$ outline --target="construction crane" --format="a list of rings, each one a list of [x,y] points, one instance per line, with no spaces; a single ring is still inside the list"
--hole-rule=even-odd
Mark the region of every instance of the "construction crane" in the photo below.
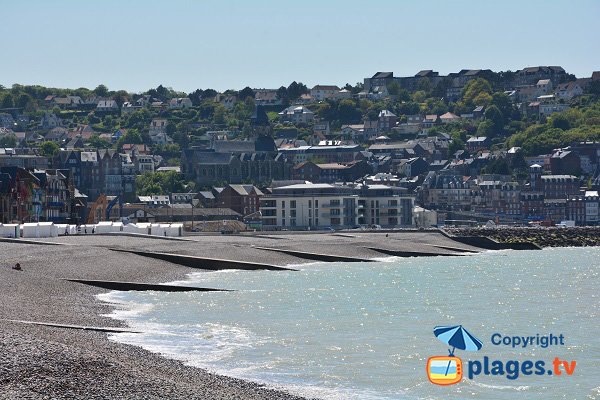
[[[86,224],[93,224],[100,221],[105,221],[110,219],[110,213],[113,207],[119,202],[120,196],[115,196],[110,202],[105,194],[100,194],[98,198],[91,205],[88,214]]]

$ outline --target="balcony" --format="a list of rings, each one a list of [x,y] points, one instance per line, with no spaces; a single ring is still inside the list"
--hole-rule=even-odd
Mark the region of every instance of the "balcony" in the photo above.
[[[329,202],[331,203],[322,203],[320,206],[323,208],[341,208],[342,206],[342,204],[340,203],[333,203]]]
[[[333,214],[329,212],[325,213],[321,213],[320,216],[326,218],[341,218],[343,216],[340,212],[340,214]]]

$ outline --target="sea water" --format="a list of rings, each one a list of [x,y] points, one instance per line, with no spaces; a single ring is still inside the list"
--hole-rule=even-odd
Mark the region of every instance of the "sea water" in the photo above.
[[[113,317],[124,320],[141,334],[111,334],[112,340],[135,345],[210,371],[261,382],[301,395],[331,399],[515,399],[600,399],[600,248],[556,248],[539,251],[498,251],[462,257],[390,258],[371,263],[319,263],[297,266],[301,271],[230,271],[193,273],[181,284],[236,290],[231,292],[113,292],[99,297],[117,305]],[[454,355],[462,359],[465,378],[455,386],[438,386],[429,382],[426,371],[427,359],[432,356],[447,356],[449,347],[434,336],[433,328],[439,325],[461,325],[484,343],[478,352],[456,350]],[[577,362],[573,375],[522,375],[513,380],[500,375],[466,377],[467,362],[471,360],[483,361],[485,355],[491,360],[509,361],[544,360],[549,370],[554,357]],[[491,344],[493,333],[509,336],[564,335],[564,345],[515,347]]]

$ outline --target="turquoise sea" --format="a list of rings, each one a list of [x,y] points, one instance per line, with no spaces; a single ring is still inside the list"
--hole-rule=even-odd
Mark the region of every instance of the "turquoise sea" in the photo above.
[[[386,258],[374,263],[317,263],[299,266],[300,272],[236,271],[194,273],[179,284],[232,289],[237,291],[194,293],[114,292],[98,296],[117,305],[112,317],[123,320],[143,334],[111,334],[111,340],[135,345],[219,373],[258,381],[302,395],[330,399],[515,399],[600,399],[600,248],[558,248],[539,251],[497,251],[462,257]],[[426,371],[427,359],[432,356],[448,356],[448,346],[434,337],[433,328],[439,325],[461,325],[484,343],[478,352],[456,350],[455,355],[462,359],[464,376],[459,384],[439,387],[429,382]],[[516,379],[507,379],[506,375],[478,375],[467,378],[469,361],[483,362],[484,357],[504,363],[542,360],[549,370],[555,357],[577,363],[573,375],[521,375]],[[491,344],[494,333],[507,336],[563,335],[565,345],[515,347]]]

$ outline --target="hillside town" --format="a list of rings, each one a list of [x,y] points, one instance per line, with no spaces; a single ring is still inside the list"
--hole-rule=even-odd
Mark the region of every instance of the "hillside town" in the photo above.
[[[359,228],[394,228],[489,224],[590,226],[600,223],[600,71],[579,79],[558,66],[538,66],[503,72],[464,69],[444,76],[427,69],[410,76],[397,77],[391,72],[378,72],[355,85],[318,84],[311,88],[295,81],[278,89],[248,88],[218,92],[209,88],[186,94],[161,86],[141,94],[108,90],[103,84],[94,89],[62,89],[17,85],[0,89],[0,224],[46,222],[79,225],[108,221],[131,222],[182,222],[187,230],[222,230],[228,220],[239,230],[311,230]]]

